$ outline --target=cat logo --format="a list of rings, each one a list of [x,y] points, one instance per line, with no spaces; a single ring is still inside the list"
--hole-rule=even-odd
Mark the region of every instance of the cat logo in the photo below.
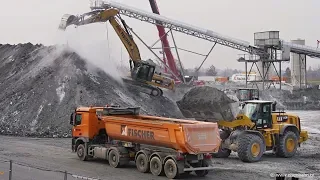
[[[286,115],[278,115],[277,118],[278,123],[279,122],[283,122],[288,120],[288,116]]]

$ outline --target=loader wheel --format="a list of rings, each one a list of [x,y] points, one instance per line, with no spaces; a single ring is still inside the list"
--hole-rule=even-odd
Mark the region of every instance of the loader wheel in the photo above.
[[[167,178],[172,179],[174,179],[178,177],[179,175],[179,173],[177,165],[174,160],[170,159],[168,159],[165,163],[164,168],[164,172]]]
[[[239,139],[238,156],[243,162],[255,162],[260,160],[263,154],[264,146],[263,140],[258,136],[253,134],[244,134],[240,136]]]
[[[80,160],[85,161],[89,160],[88,159],[87,153],[86,152],[85,145],[83,144],[79,144],[77,148],[77,156],[78,156]]]
[[[109,153],[108,159],[110,166],[116,168],[120,167],[120,156],[119,152],[115,150],[111,150]]]
[[[150,164],[150,170],[152,174],[156,176],[160,176],[163,171],[163,166],[161,161],[159,157],[155,156],[151,159]]]
[[[147,156],[145,154],[141,153],[136,159],[136,166],[138,170],[139,171],[143,173],[145,173],[149,172],[150,169]]]
[[[212,156],[215,158],[228,158],[230,156],[231,152],[231,150],[229,149],[223,148],[222,149],[220,145],[218,152],[214,153],[212,153]]]
[[[222,148],[220,144],[220,146],[218,152],[214,153],[212,153],[212,156],[216,158],[226,158],[230,156],[231,152],[231,150],[226,148]],[[220,137],[222,140],[221,144],[222,143],[223,143],[225,139],[227,139],[228,138],[230,134],[229,133],[225,131],[221,131],[220,133]]]
[[[281,157],[285,157],[286,158],[294,156],[297,150],[298,140],[298,139],[295,133],[291,131],[287,131],[284,135],[280,136],[279,141],[277,152],[277,155]]]

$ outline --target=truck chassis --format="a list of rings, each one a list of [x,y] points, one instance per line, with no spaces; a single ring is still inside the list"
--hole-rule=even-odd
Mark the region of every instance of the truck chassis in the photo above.
[[[172,179],[178,178],[181,174],[188,174],[194,171],[198,177],[202,177],[206,176],[209,170],[214,169],[211,165],[211,154],[182,154],[173,149],[154,146],[136,144],[128,142],[119,141],[115,141],[102,144],[93,142],[92,140],[87,140],[83,138],[72,138],[72,151],[77,153],[79,160],[86,161],[92,158],[104,159],[108,161],[110,166],[114,168],[119,168],[128,165],[130,161],[134,162],[138,170],[143,173],[151,172],[153,175],[158,176],[165,175],[167,178]]]

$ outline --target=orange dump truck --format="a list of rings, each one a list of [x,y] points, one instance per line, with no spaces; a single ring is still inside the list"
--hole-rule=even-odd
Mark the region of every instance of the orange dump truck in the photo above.
[[[181,174],[194,171],[199,176],[205,176],[209,170],[214,168],[210,166],[211,158],[211,153],[216,152],[219,148],[221,140],[220,139],[218,125],[215,123],[187,120],[141,115],[139,114],[140,108],[138,107],[131,108],[109,107],[79,107],[71,115],[69,124],[73,125],[72,132],[72,150],[77,153],[78,157],[84,161],[93,158],[107,159],[111,167],[117,168],[127,164],[131,161],[135,162],[137,169],[141,172],[145,173],[149,171],[154,175],[158,176],[164,173],[168,178],[172,179],[177,177]]]

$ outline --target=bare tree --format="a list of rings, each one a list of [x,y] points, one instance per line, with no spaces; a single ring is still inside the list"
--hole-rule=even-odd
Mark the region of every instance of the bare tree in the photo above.
[[[287,76],[288,82],[289,83],[291,83],[291,71],[289,67],[287,67],[285,73],[286,78]]]
[[[207,69],[206,74],[208,76],[216,76],[217,74],[217,72],[215,66],[212,65]]]

